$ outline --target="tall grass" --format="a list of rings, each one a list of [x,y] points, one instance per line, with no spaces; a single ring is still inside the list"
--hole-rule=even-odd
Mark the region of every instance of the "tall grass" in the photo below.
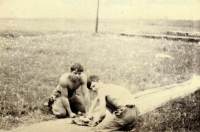
[[[41,111],[42,105],[48,98],[52,91],[57,85],[59,77],[64,73],[69,71],[69,67],[75,62],[79,62],[83,64],[86,70],[86,72],[98,74],[103,81],[109,83],[113,83],[121,85],[127,88],[133,93],[143,90],[170,84],[182,82],[190,78],[193,73],[199,74],[200,70],[200,46],[194,43],[183,42],[179,41],[170,41],[163,39],[158,40],[133,37],[126,37],[110,34],[97,34],[99,35],[77,32],[53,32],[55,33],[25,32],[15,31],[13,36],[6,36],[0,35],[0,53],[1,57],[0,66],[0,120],[0,129],[6,129],[24,124],[29,124],[46,120],[52,119],[52,116]],[[141,129],[145,131],[151,130],[155,131],[159,130],[159,122],[166,122],[165,118],[156,121],[155,116],[151,113],[146,115],[145,115]],[[172,103],[153,113],[154,114],[158,114],[157,118],[161,118],[163,113],[167,113],[169,118],[173,118],[173,115],[169,115],[169,112],[162,112],[166,109],[169,110],[180,111],[173,108]],[[193,99],[199,98],[199,94],[198,94],[191,98],[180,101],[181,102],[191,101]],[[165,130],[176,130],[172,125],[167,123]],[[150,127],[153,121],[158,126]],[[186,130],[183,125],[179,130]],[[196,108],[200,106],[198,101],[195,107]],[[185,107],[191,107],[187,102]],[[161,55],[167,55],[172,57],[164,57]],[[197,111],[192,114],[194,114],[199,116]]]

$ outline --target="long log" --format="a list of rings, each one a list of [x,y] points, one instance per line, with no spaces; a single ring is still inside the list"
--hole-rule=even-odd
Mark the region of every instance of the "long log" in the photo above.
[[[185,82],[179,84],[175,84],[157,88],[152,89],[143,91],[138,93],[134,94],[136,101],[136,107],[137,107],[139,111],[139,115],[142,115],[155,109],[163,105],[164,105],[171,100],[184,97],[195,92],[196,91],[200,89],[200,76],[198,76],[194,75],[193,78]]]

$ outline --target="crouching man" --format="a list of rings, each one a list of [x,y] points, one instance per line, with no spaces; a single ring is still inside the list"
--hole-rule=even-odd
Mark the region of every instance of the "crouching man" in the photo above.
[[[125,130],[129,130],[133,129],[135,123],[138,116],[137,109],[135,106],[135,100],[133,96],[130,91],[129,91],[125,88],[117,85],[111,84],[106,84],[100,81],[98,77],[96,76],[91,76],[90,79],[91,81],[90,88],[92,91],[97,93],[97,97],[94,99],[90,108],[88,114],[85,118],[83,117],[79,118],[84,122],[88,122],[89,127],[90,126],[96,126],[95,130],[99,131],[103,130],[104,131],[114,131]],[[110,112],[106,113],[107,109]]]
[[[82,65],[78,63],[76,63],[71,66],[71,71],[72,72],[63,74],[60,78],[59,83],[58,85],[49,99],[49,103],[48,103],[52,108],[53,113],[56,117],[60,118],[68,116],[71,118],[73,118],[77,116],[76,114],[80,111],[81,112],[86,112],[87,114],[89,107],[90,103],[89,96],[89,91],[87,87],[87,76],[83,73],[84,69]],[[77,91],[78,88],[80,88],[83,94],[83,99]]]

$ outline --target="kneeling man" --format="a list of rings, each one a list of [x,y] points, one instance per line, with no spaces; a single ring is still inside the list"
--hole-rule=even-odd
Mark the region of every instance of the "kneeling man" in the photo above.
[[[54,115],[59,118],[65,117],[68,116],[71,118],[73,118],[77,116],[76,114],[80,111],[81,112],[86,112],[87,114],[89,107],[90,103],[89,96],[89,92],[87,88],[87,76],[83,73],[84,69],[82,65],[80,63],[76,63],[71,66],[71,72],[63,74],[60,78],[59,83],[57,87],[53,92],[53,93],[49,99],[49,106],[52,106],[52,110]],[[83,97],[81,97],[77,91],[80,88],[83,94]]]
[[[134,97],[130,91],[123,87],[117,85],[111,84],[106,84],[100,81],[98,77],[96,76],[91,76],[88,81],[91,81],[90,88],[92,91],[97,93],[97,97],[94,99],[87,115],[86,118],[82,118],[81,120],[88,123],[91,126],[96,126],[95,129],[98,130],[116,131],[119,130],[131,130],[138,116],[137,109],[135,106],[135,101]],[[106,113],[107,109],[110,112]]]

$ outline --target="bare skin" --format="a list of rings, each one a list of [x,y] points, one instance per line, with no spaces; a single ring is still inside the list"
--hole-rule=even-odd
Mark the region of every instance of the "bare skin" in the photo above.
[[[106,110],[108,109],[111,113],[121,106],[134,106],[135,102],[134,96],[132,95],[130,91],[129,91],[125,88],[117,85],[111,84],[104,84],[104,83],[100,81],[101,82],[92,82],[91,87],[92,91],[97,92],[97,96],[93,101],[88,113],[88,116],[85,118],[81,118],[81,120],[85,122],[89,122],[92,118],[94,123],[98,122],[104,118],[106,114]],[[96,112],[96,109],[98,109],[98,112]]]
[[[62,75],[59,81],[59,83],[57,87],[54,91],[55,95],[54,93],[53,99],[55,100],[57,91],[60,91],[61,93],[61,98],[62,102],[68,113],[70,118],[73,118],[77,116],[76,114],[72,112],[68,98],[72,97],[75,91],[80,87],[82,91],[84,99],[85,108],[86,114],[87,114],[89,107],[90,103],[89,96],[89,92],[87,88],[87,78],[85,74],[81,72],[75,71],[71,71],[70,73],[66,73]]]

